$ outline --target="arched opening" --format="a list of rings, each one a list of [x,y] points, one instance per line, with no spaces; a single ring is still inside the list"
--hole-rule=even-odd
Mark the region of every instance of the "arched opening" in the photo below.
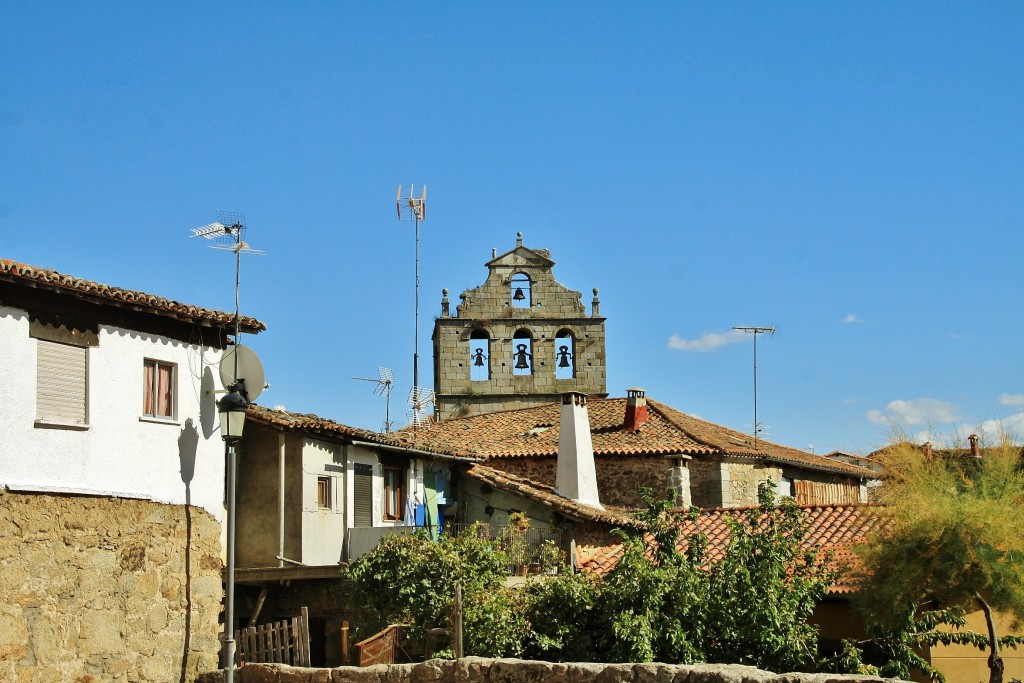
[[[486,381],[490,379],[490,340],[486,331],[482,330],[475,330],[471,333],[469,346],[470,360],[470,377],[471,381]]]
[[[515,273],[511,279],[511,300],[511,305],[516,308],[530,308],[532,305],[532,282],[526,274],[522,273]]]
[[[556,379],[573,379],[575,376],[575,340],[570,330],[562,329],[557,332],[555,339],[555,371]]]
[[[533,363],[532,344],[532,336],[528,330],[518,330],[513,337],[513,375],[528,375],[532,374]]]

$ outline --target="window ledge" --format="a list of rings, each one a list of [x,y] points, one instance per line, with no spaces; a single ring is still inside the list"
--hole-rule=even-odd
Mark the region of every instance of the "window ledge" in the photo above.
[[[68,423],[42,419],[36,419],[33,425],[37,428],[54,429],[60,429],[76,431],[86,431],[90,429],[90,425],[81,423]]]
[[[149,416],[140,416],[138,421],[143,422],[171,425],[177,426],[181,426],[181,421],[173,418],[165,418]]]

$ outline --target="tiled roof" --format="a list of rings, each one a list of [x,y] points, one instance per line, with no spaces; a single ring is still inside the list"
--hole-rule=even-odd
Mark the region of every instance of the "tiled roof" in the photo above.
[[[853,547],[864,540],[869,532],[880,522],[879,506],[859,504],[855,505],[801,506],[810,530],[803,543],[804,548],[815,547],[823,551],[831,553],[833,566],[842,567],[850,566],[855,558]],[[686,539],[699,531],[708,537],[708,560],[714,563],[723,557],[729,540],[730,531],[727,519],[739,519],[748,508],[729,508],[704,511],[694,520],[687,519],[684,523],[679,548],[684,552],[687,544]],[[609,546],[578,550],[578,565],[581,570],[603,574],[611,570],[622,556],[623,547],[620,543]],[[833,594],[847,594],[855,590],[850,578],[843,576],[829,591]]]
[[[110,286],[51,270],[32,266],[7,259],[0,259],[0,281],[13,282],[62,294],[68,294],[99,303],[106,303],[167,317],[226,326],[234,323],[234,314],[185,304],[147,293]],[[240,325],[247,332],[252,333],[266,330],[266,324],[254,318],[240,315]]]
[[[479,464],[474,464],[464,473],[468,476],[486,483],[499,490],[521,496],[568,517],[579,520],[600,522],[616,526],[636,526],[636,521],[623,509],[607,506],[603,509],[590,506],[564,497],[556,493],[553,487],[535,482],[525,478]]]
[[[336,439],[359,440],[389,448],[408,450],[410,446],[393,438],[393,434],[383,434],[360,428],[353,427],[313,414],[303,414],[268,408],[255,404],[250,404],[247,410],[247,418],[263,424],[287,431],[297,431],[312,435],[319,435]],[[467,462],[477,462],[476,458],[467,457],[435,452],[420,448],[416,451],[428,457],[434,456]]]
[[[750,436],[688,415],[659,402],[647,399],[649,421],[637,431],[623,431],[626,398],[590,399],[587,404],[595,456],[634,455],[661,456],[675,454],[695,456],[706,455],[724,455],[758,459],[862,477],[877,477],[870,470],[761,440],[756,451]],[[531,457],[552,457],[557,455],[561,404],[551,404],[450,419],[416,429],[416,443],[441,451],[488,458]],[[396,438],[407,440],[412,439],[412,430],[406,429],[395,434]]]

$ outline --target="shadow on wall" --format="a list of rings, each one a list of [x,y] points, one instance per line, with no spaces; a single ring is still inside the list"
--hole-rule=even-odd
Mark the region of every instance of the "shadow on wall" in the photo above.
[[[184,592],[185,596],[185,623],[179,683],[186,683],[188,669],[188,655],[190,648],[192,605],[191,580],[192,575],[191,562],[192,535],[191,500],[190,484],[194,477],[197,452],[200,435],[191,417],[185,421],[177,441],[181,480],[185,486],[185,504],[184,508],[186,527],[184,566],[185,578]],[[210,372],[208,367],[206,373]]]
[[[210,439],[217,424],[217,412],[215,391],[216,387],[212,367],[208,365],[204,368],[200,388],[199,404],[200,410],[200,421],[204,439]]]

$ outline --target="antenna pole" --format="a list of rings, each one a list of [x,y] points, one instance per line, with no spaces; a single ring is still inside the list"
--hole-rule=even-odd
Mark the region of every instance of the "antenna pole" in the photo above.
[[[418,330],[419,308],[419,289],[420,285],[419,266],[419,228],[420,218],[418,212],[414,212],[415,218],[415,321],[413,368],[413,386],[419,386],[418,377]]]
[[[757,335],[765,333],[772,334],[776,331],[774,327],[763,327],[737,326],[732,329],[753,334],[753,399],[754,421],[753,429],[754,441],[754,449],[759,450],[759,434],[760,428],[757,415]]]

